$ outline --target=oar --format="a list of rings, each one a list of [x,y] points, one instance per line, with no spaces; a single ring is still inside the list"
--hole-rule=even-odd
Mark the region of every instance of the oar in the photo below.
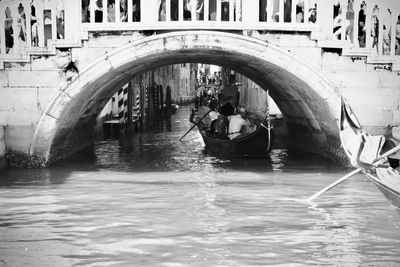
[[[212,110],[210,109],[205,115],[201,117],[197,123],[193,123],[195,124],[179,139],[179,141],[183,141],[182,140],[193,128],[199,124],[201,120],[205,118]]]
[[[361,169],[363,168],[359,168],[355,170],[354,170],[348,174],[337,180],[331,184],[321,190],[307,199],[307,201],[311,202],[314,199],[318,197],[332,188],[346,180],[356,174],[363,170]],[[381,155],[373,161],[373,165],[374,165],[380,160],[385,157],[390,155],[400,150],[400,145],[398,145],[385,153]]]

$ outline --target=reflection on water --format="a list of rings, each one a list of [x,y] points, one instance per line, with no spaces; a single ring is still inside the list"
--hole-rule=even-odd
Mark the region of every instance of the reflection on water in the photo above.
[[[275,147],[268,158],[220,158],[207,153],[198,132],[193,130],[181,142],[177,141],[190,127],[188,120],[189,109],[182,108],[171,120],[171,131],[157,131],[138,134],[133,137],[100,141],[92,148],[46,170],[10,170],[0,178],[0,266],[256,266],[398,266],[400,262],[400,216],[387,202],[379,191],[360,174],[323,195],[312,204],[301,201],[348,172],[318,157],[293,151],[286,147]]]

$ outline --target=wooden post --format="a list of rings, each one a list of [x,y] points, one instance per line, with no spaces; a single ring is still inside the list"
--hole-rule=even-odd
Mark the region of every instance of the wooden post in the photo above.
[[[148,118],[150,123],[152,123],[154,120],[154,96],[155,86],[150,86],[148,89]]]
[[[134,85],[134,81],[132,78],[129,82],[128,86],[128,90],[127,101],[128,101],[127,106],[128,106],[127,113],[127,117],[126,128],[128,133],[132,132],[133,127],[133,123],[132,119],[133,115],[132,113],[133,105],[133,99],[134,93],[133,95]]]
[[[144,99],[145,105],[145,120],[147,125],[149,122],[149,115],[150,111],[149,113],[150,108],[149,110],[150,102],[149,103],[150,95],[150,87],[149,85],[145,85],[145,88],[144,93],[145,91],[144,97],[145,101]]]
[[[167,86],[166,91],[166,112],[167,116],[170,116],[171,114],[171,90],[170,86]]]
[[[155,85],[154,88],[154,118],[157,122],[159,115],[159,85]]]
[[[160,85],[159,92],[159,97],[160,111],[161,115],[163,115],[164,107],[164,102],[163,87],[164,86]]]
[[[139,104],[140,106],[141,115],[139,119],[139,125],[140,129],[142,129],[143,123],[143,119],[145,115],[145,90],[143,81],[143,77],[141,74],[139,77],[140,94],[139,92],[140,96],[139,98],[140,100]]]

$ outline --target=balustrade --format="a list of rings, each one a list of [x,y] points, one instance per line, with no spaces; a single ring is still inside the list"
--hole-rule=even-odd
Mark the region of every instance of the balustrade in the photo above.
[[[268,30],[313,32],[319,41],[332,44],[331,46],[351,48],[362,53],[378,56],[387,56],[400,55],[400,6],[390,6],[381,0],[303,0],[81,0],[77,1],[63,0],[0,0],[0,53],[2,58],[11,58],[26,55],[33,52],[42,52],[52,46],[62,44],[68,48],[68,40],[77,39],[78,34],[90,31],[133,30],[216,29],[221,30]]]
[[[40,51],[48,45],[49,40],[65,39],[65,12],[62,0],[31,0],[9,1],[5,0],[0,3],[0,30],[0,52],[4,58],[10,57],[21,56],[30,51],[36,50]]]

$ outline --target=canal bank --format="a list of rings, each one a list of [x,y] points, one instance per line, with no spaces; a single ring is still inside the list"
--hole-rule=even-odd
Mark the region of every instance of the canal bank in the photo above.
[[[0,126],[0,172],[5,170],[7,166],[6,152],[5,137],[5,131],[4,126]]]

